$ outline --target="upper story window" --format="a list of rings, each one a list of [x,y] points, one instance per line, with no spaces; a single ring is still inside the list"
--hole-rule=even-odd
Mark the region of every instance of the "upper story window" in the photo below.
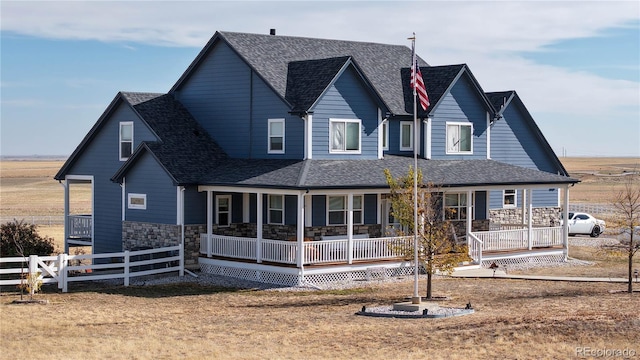
[[[284,195],[268,195],[268,224],[284,224]]]
[[[230,226],[231,222],[231,195],[216,195],[216,225],[223,227]]]
[[[281,154],[285,152],[284,142],[285,136],[285,119],[268,119],[268,153],[275,154]]]
[[[400,121],[400,151],[413,151],[413,121]]]
[[[382,149],[385,150],[389,150],[389,134],[388,127],[389,129],[388,120],[384,120],[381,125],[382,137]]]
[[[446,154],[468,154],[472,153],[472,124],[468,123],[447,123],[446,133],[447,141],[447,145]]]
[[[122,162],[126,160],[131,156],[133,148],[133,122],[120,122],[119,131],[119,158]]]
[[[359,154],[361,150],[361,121],[358,119],[330,119],[330,129],[329,134],[330,140],[330,153],[355,153]]]
[[[327,210],[328,208],[327,225],[343,225],[347,224],[347,206],[348,196],[328,196],[327,199],[328,203]],[[363,205],[363,195],[353,195],[353,224],[363,224],[363,213],[362,209]]]
[[[512,208],[517,206],[516,201],[516,190],[514,189],[505,189],[503,192],[503,207],[506,208]]]

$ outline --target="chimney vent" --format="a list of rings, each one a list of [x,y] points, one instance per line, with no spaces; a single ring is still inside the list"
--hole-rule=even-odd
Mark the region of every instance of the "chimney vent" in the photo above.
[[[275,36],[276,34],[276,30],[277,29],[273,28],[271,29],[270,30],[270,35]]]

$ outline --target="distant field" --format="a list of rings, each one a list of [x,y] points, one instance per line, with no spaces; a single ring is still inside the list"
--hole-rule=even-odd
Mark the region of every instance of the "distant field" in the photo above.
[[[581,182],[570,189],[570,203],[584,203],[607,204],[611,203],[616,193],[622,189],[626,176],[635,172],[640,172],[640,158],[560,158],[563,164],[572,177],[579,179]]]

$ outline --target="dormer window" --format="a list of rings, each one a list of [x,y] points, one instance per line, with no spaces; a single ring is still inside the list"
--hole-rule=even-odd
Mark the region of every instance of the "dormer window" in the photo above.
[[[283,154],[285,151],[284,143],[285,127],[285,119],[268,119],[268,153],[273,154]]]
[[[447,139],[447,145],[446,154],[472,154],[472,123],[447,123],[446,133]]]
[[[133,122],[120,122],[119,131],[119,157],[120,161],[125,161],[131,156],[133,148]]]
[[[409,121],[400,121],[400,151],[413,151],[413,122]]]
[[[361,147],[361,121],[358,119],[330,119],[330,129],[329,133],[330,141],[330,153],[350,153],[359,154]]]

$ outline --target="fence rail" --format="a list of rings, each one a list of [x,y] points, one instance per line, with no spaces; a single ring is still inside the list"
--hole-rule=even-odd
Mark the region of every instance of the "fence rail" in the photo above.
[[[11,216],[10,215],[6,216],[0,216],[0,223],[5,223],[15,221],[13,220],[23,221],[26,223],[37,225],[51,226],[54,225],[64,225],[65,221],[63,215],[16,215]]]
[[[56,256],[44,256],[32,255],[28,257],[10,257],[0,258],[0,286],[11,285],[18,285],[22,283],[21,275],[40,273],[39,280],[43,283],[57,283],[62,292],[67,292],[69,282],[89,281],[111,279],[124,279],[124,286],[129,286],[130,279],[136,277],[178,271],[180,276],[184,276],[184,250],[181,244],[176,246],[136,251],[127,251],[116,253],[76,255],[60,254]],[[102,259],[108,262],[95,261]],[[21,265],[26,263],[26,268]]]

